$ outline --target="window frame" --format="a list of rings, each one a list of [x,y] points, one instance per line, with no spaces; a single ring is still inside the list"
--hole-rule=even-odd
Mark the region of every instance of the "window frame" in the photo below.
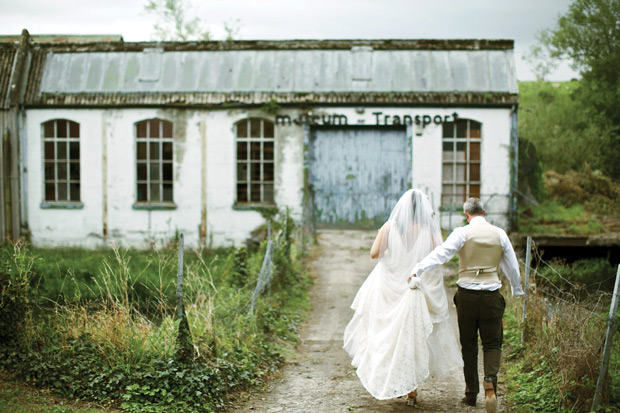
[[[153,118],[142,119],[133,123],[134,157],[134,174],[135,178],[134,195],[135,198],[134,209],[173,209],[177,207],[174,201],[174,189],[175,185],[174,172],[175,168],[174,155],[175,148],[174,135],[174,123],[166,119],[155,117]],[[171,152],[170,159],[164,159],[164,143],[171,143]],[[151,126],[153,121],[158,121],[159,127],[158,136],[151,136]],[[158,147],[158,156],[156,160],[150,157],[151,151],[151,146],[154,142]],[[171,180],[164,180],[164,165],[170,165],[171,169]],[[164,200],[164,185],[170,185],[170,190],[172,194],[170,200]],[[159,200],[154,200],[151,193],[152,189],[152,185],[158,185],[159,196]],[[152,163],[157,165],[158,176],[157,180],[152,179],[151,175],[152,171]],[[139,168],[141,164],[145,165],[145,171],[146,175],[145,179],[140,179]],[[139,149],[141,143],[145,144],[146,151],[143,159],[139,158],[140,154]],[[140,199],[140,185],[144,185],[146,190],[146,199]],[[164,136],[165,123],[170,125],[170,137]],[[145,136],[139,137],[139,129],[143,123],[145,126]]]
[[[250,117],[252,116],[241,119],[234,123],[233,131],[234,135],[235,171],[235,201],[234,206],[242,209],[245,207],[272,207],[276,206],[275,199],[276,144],[276,131],[275,124],[272,120],[259,117]],[[252,143],[260,143],[260,152],[259,159],[252,159]],[[252,121],[260,121],[260,127],[259,136],[252,136]],[[246,142],[246,158],[240,161],[239,154],[239,145]],[[252,164],[259,164],[259,180],[252,179]],[[265,165],[272,165],[272,180],[265,179]],[[265,143],[270,143],[272,148],[272,155],[271,159],[266,158]],[[253,188],[259,184],[260,192],[259,200],[252,199],[253,193]],[[239,126],[246,121],[246,136],[239,136]],[[269,124],[272,131],[272,136],[265,136],[265,123]],[[245,170],[245,180],[240,180],[240,169],[244,163],[246,165]],[[240,186],[245,187],[246,199],[242,200],[240,194]],[[269,194],[265,189],[271,186],[271,199],[269,199]]]
[[[82,179],[81,156],[82,149],[81,140],[81,127],[80,123],[70,119],[64,118],[53,118],[40,123],[41,131],[41,166],[42,200],[40,206],[45,209],[54,208],[79,209],[83,207],[82,198]],[[66,142],[66,151],[64,159],[59,159],[58,154],[59,143]],[[59,122],[66,122],[66,137],[58,137]],[[48,199],[47,194],[47,188],[48,184],[54,184],[54,199]],[[66,185],[66,199],[59,201],[60,193],[59,189],[60,185]],[[48,143],[52,143],[53,153],[52,159],[46,156],[46,147]],[[54,178],[48,179],[46,168],[52,163]],[[65,165],[65,179],[59,179],[59,165]],[[46,136],[46,129],[48,124],[53,124],[53,136]],[[77,144],[77,157],[72,159],[72,144]],[[77,178],[72,178],[73,165],[77,165]],[[72,188],[73,185],[77,185],[77,197],[75,200]],[[72,136],[73,125],[76,125],[77,132],[77,136]]]
[[[440,209],[443,211],[460,211],[464,202],[471,197],[480,197],[482,185],[482,160],[483,124],[476,120],[464,118],[460,118],[453,122],[447,122],[442,125],[442,154],[441,203]],[[458,127],[457,126],[459,122],[466,122],[465,136],[457,136]],[[446,143],[452,143],[452,159],[447,161],[445,147]],[[463,160],[458,159],[458,153],[463,151],[457,151],[459,143],[465,144],[465,155]],[[452,179],[446,181],[445,168],[448,164],[452,166]],[[478,180],[472,180],[472,165],[478,165]],[[477,144],[478,154],[478,159],[472,159],[472,144]],[[465,170],[465,175],[464,179],[460,180],[457,170],[461,164]],[[478,127],[479,137],[472,137],[472,124]],[[448,124],[452,126],[452,136],[446,136],[446,128]],[[465,191],[462,195],[457,192],[457,187],[464,187]],[[446,195],[445,186],[451,186],[451,193]],[[445,203],[446,198],[451,199],[451,203]],[[462,200],[455,201],[455,199],[462,197]],[[472,191],[472,187],[478,189]]]

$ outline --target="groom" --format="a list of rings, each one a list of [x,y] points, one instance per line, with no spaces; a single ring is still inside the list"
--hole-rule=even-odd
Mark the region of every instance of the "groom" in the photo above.
[[[497,374],[499,370],[503,335],[502,319],[505,306],[505,301],[499,290],[501,286],[499,275],[499,268],[510,279],[512,295],[524,295],[521,287],[518,263],[512,246],[504,230],[487,223],[484,217],[485,213],[483,205],[478,198],[470,198],[464,204],[464,212],[469,225],[455,229],[444,242],[430,253],[413,268],[410,278],[447,262],[458,252],[459,258],[459,270],[458,289],[454,297],[457,312],[466,386],[463,402],[470,406],[476,406],[476,397],[479,391],[478,360],[478,333],[482,342],[484,361],[484,374],[485,406],[487,412],[495,412],[497,405]]]

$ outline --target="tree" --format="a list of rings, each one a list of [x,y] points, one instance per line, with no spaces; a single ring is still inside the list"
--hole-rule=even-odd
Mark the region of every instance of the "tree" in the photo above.
[[[590,121],[598,124],[609,133],[603,133],[599,141],[602,155],[601,169],[613,178],[620,178],[620,160],[618,154],[620,141],[620,0],[575,0],[570,6],[567,13],[559,17],[555,28],[545,30],[539,34],[539,40],[554,58],[572,58],[574,68],[580,71],[582,75],[581,85],[575,92],[573,96],[589,114]]]
[[[150,14],[154,14],[160,18],[154,27],[158,38],[163,41],[180,41],[199,40],[208,41],[212,38],[210,31],[203,27],[202,21],[197,17],[188,20],[186,14],[188,6],[181,0],[149,0],[145,7],[145,11]]]

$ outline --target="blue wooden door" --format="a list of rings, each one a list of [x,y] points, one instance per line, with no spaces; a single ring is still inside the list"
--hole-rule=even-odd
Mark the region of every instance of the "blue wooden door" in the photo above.
[[[314,203],[314,215],[318,226],[358,227],[362,228],[377,227],[387,220],[392,209],[402,194],[411,187],[411,147],[406,136],[406,128],[357,126],[339,128],[313,128],[310,138],[309,159],[309,181]]]

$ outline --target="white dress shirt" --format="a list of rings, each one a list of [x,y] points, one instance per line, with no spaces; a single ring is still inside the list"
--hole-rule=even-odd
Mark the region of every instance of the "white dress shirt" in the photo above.
[[[412,274],[418,274],[422,272],[428,271],[439,265],[443,265],[447,262],[462,248],[466,241],[465,227],[460,227],[455,229],[441,245],[436,248],[417,264],[413,267]],[[503,252],[499,264],[502,271],[510,280],[512,296],[524,295],[521,285],[518,262],[513,248],[505,231],[496,227],[498,231],[501,245]],[[501,283],[456,283],[463,288],[473,290],[482,290],[493,291],[501,288]],[[487,222],[483,216],[475,216],[470,221],[470,225]]]

